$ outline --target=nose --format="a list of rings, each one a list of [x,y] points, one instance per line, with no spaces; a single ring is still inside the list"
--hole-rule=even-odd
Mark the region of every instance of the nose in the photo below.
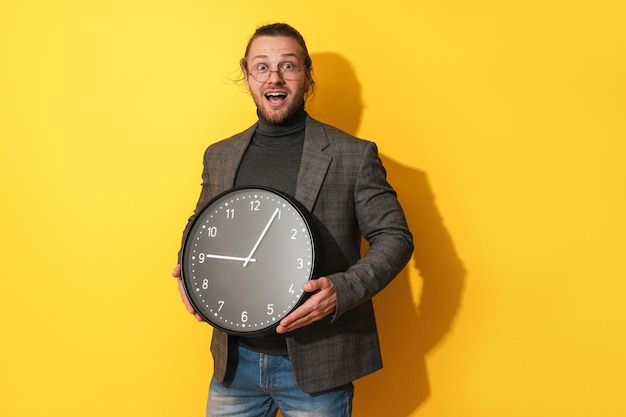
[[[272,84],[283,84],[284,80],[281,75],[279,70],[274,71],[270,70],[269,72],[269,76],[266,82]]]

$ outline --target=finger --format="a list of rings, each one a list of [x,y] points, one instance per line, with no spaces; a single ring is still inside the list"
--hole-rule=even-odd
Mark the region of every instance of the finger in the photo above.
[[[187,310],[190,314],[194,314],[196,313],[189,300],[183,287],[182,281],[178,280],[178,289],[182,300]]]
[[[298,327],[296,325],[301,318],[302,320],[303,314],[301,311],[302,307],[295,310],[282,320],[279,325],[276,329],[277,333],[285,333],[294,330]]]
[[[172,276],[176,278],[180,278],[181,276],[181,267],[179,263],[174,269],[172,272]]]
[[[316,315],[313,310],[315,305],[313,301],[309,299],[302,305],[292,312],[282,320],[276,330],[279,333],[285,333],[293,331],[299,328],[307,326],[317,320]]]
[[[304,283],[302,288],[306,292],[315,292],[320,291],[331,288],[334,288],[334,285],[331,280],[327,277],[319,277],[319,278],[308,281]]]
[[[311,323],[312,321],[301,319],[303,320],[297,320],[292,322],[288,324],[283,324],[283,322],[282,321],[276,329],[276,332],[280,334],[287,333],[291,332],[307,325]]]

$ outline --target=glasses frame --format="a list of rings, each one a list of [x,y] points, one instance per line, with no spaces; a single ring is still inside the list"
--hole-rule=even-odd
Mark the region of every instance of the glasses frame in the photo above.
[[[247,69],[248,74],[255,80],[258,82],[263,83],[267,82],[271,77],[271,73],[277,73],[282,80],[289,81],[293,81],[297,80],[302,69],[301,67],[297,65],[292,62],[286,62],[279,64],[278,69],[274,70],[268,69],[266,75],[265,79],[258,79],[253,72],[249,69]],[[293,78],[285,78],[284,73],[284,69],[281,67],[286,64],[289,64],[296,68]]]

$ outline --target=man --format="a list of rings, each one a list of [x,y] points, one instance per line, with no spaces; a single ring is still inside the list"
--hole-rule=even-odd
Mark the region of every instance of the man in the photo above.
[[[374,143],[356,138],[311,118],[304,110],[305,100],[314,88],[311,60],[304,40],[298,31],[286,24],[278,23],[260,27],[251,37],[241,63],[245,83],[257,107],[258,122],[243,132],[210,146],[205,153],[202,190],[194,215],[199,213],[212,197],[231,187],[246,185],[271,187],[295,197],[311,212],[320,228],[323,254],[321,277],[304,284],[303,289],[311,295],[303,304],[280,322],[275,335],[258,338],[233,337],[214,328],[211,349],[214,359],[214,374],[210,385],[207,416],[274,416],[279,409],[284,417],[308,416],[335,417],[351,415],[354,380],[380,369],[382,362],[371,298],[388,284],[408,262],[413,249],[412,237],[394,191],[388,183]],[[201,321],[186,297],[180,278],[180,265],[172,273],[178,280],[179,291],[188,311]],[[362,258],[360,254],[361,235],[368,241],[369,248]]]

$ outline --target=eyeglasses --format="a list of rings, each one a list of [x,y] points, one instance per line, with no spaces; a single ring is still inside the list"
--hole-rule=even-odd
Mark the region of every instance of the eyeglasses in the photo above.
[[[261,82],[266,82],[270,77],[272,73],[278,73],[280,77],[284,80],[295,80],[298,78],[301,68],[293,63],[289,62],[284,62],[279,65],[278,70],[273,71],[269,69],[269,66],[265,64],[258,64],[254,66],[248,70],[250,74],[256,81]]]

